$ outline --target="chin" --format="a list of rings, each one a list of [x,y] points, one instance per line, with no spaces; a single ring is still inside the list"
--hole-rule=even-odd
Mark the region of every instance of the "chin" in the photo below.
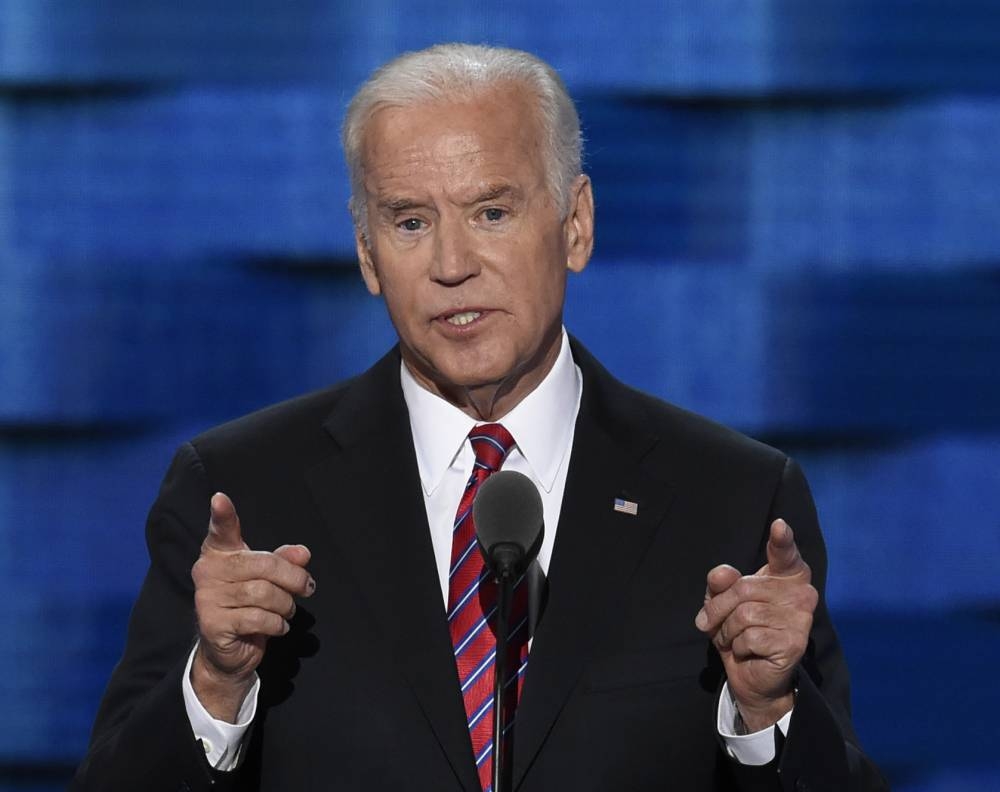
[[[499,381],[505,378],[517,365],[516,357],[503,349],[499,349],[493,344],[471,344],[443,349],[427,358],[431,368],[446,380],[460,386],[467,387]]]
[[[440,372],[440,381],[454,387],[465,389],[473,389],[497,385],[509,377],[511,369],[479,365],[477,366],[463,366],[447,367]]]

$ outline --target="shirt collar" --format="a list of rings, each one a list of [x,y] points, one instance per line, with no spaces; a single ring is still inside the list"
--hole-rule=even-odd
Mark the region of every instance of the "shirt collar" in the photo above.
[[[514,438],[520,451],[540,484],[547,491],[551,490],[560,465],[566,455],[578,409],[582,387],[581,373],[573,361],[565,329],[563,329],[560,350],[553,367],[540,384],[500,420]],[[409,414],[420,478],[425,494],[431,495],[440,484],[446,472],[460,453],[470,431],[478,422],[447,401],[427,390],[417,382],[405,364],[401,362],[401,386]]]

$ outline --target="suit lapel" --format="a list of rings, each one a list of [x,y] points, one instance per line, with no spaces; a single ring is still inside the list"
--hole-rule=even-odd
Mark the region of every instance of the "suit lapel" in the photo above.
[[[607,390],[623,389],[580,347],[574,344],[574,357],[584,373],[584,394],[574,436],[573,449],[548,579],[548,599],[539,629],[535,635],[517,719],[514,765],[514,787],[521,783],[591,657],[594,648],[601,643],[618,613],[621,598],[665,515],[673,494],[665,483],[649,477],[639,466],[640,459],[657,441],[637,424],[636,415],[620,415],[620,399],[611,398]],[[614,511],[614,498],[622,497],[639,505],[635,516]]]
[[[373,620],[449,760],[459,781],[468,790],[478,789],[470,742],[443,606],[406,408],[399,386],[399,353],[388,355],[369,372],[350,386],[324,426],[337,442],[340,450],[307,472],[307,482],[332,535],[344,552],[344,563],[357,582]]]

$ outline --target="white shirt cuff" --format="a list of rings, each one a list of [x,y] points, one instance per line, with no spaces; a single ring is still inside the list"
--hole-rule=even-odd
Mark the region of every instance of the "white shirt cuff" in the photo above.
[[[201,741],[205,751],[207,760],[214,769],[221,771],[231,771],[238,766],[242,751],[244,737],[255,716],[260,683],[259,677],[256,678],[254,684],[246,696],[237,715],[235,724],[213,718],[203,706],[194,691],[190,679],[190,675],[194,656],[197,649],[197,643],[189,656],[182,678],[182,686],[185,708],[195,738]]]
[[[724,741],[729,755],[742,764],[747,765],[759,766],[767,764],[775,759],[774,725],[750,734],[741,735],[736,733],[738,710],[735,702],[729,691],[728,683],[724,683],[719,702],[717,718],[717,729]],[[787,736],[792,714],[792,709],[775,724],[783,735]]]

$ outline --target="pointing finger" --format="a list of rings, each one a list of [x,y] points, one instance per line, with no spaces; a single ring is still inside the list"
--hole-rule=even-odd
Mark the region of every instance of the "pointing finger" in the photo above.
[[[718,629],[737,607],[743,603],[752,602],[768,603],[780,600],[784,598],[790,583],[775,577],[753,576],[741,576],[729,588],[707,600],[696,618],[695,623],[699,630],[710,633]]]
[[[311,559],[311,551],[304,545],[299,544],[297,545],[282,545],[275,550],[274,554],[284,559],[294,565],[304,569]],[[316,583],[313,577],[307,574],[304,586],[303,596],[311,596],[315,591],[316,587]]]
[[[297,544],[295,545],[283,545],[274,550],[275,555],[280,556],[296,566],[305,567],[309,562],[311,558],[311,552],[305,545]]]
[[[767,546],[767,567],[764,574],[780,577],[792,576],[808,569],[798,550],[792,530],[784,520],[779,518],[770,525],[770,534]]]
[[[714,597],[730,588],[741,577],[741,573],[733,567],[727,564],[722,564],[711,569],[707,576],[705,599],[706,604]],[[696,616],[695,622],[697,627],[703,630],[707,627],[709,619],[704,606]]]
[[[222,492],[214,494],[210,502],[211,516],[208,531],[204,547],[220,551],[237,551],[247,548],[242,539],[239,519],[236,512],[235,507],[229,497]]]
[[[735,568],[727,564],[723,564],[713,568],[707,575],[706,600],[726,590],[741,577],[741,573]]]
[[[204,555],[194,566],[192,572],[196,585],[210,586],[255,581],[267,581],[294,595],[309,596],[315,591],[315,582],[307,570],[272,552],[246,550],[242,552],[230,552],[220,559],[215,559],[211,562],[212,568],[207,570]]]

